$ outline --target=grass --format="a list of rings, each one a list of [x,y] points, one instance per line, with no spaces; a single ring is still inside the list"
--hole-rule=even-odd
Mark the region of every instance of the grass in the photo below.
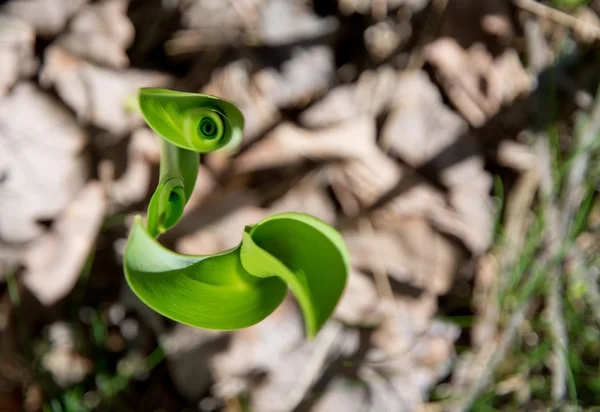
[[[583,199],[558,252],[553,256],[547,256],[548,245],[545,241],[545,234],[548,229],[548,219],[540,198],[532,209],[526,238],[517,260],[506,272],[498,275],[507,277],[498,294],[498,304],[502,312],[502,323],[507,322],[514,310],[527,301],[532,303],[531,309],[507,358],[503,360],[495,372],[493,384],[477,397],[471,408],[478,411],[515,410],[549,410],[568,406],[590,411],[600,407],[600,331],[586,300],[587,286],[578,279],[588,273],[572,273],[568,268],[569,254],[582,234],[594,236],[600,243],[600,233],[589,227],[589,218],[594,206],[599,200],[597,188],[600,178],[598,170],[600,135],[596,135],[592,143],[583,147],[577,143],[589,118],[587,114],[578,116],[573,129],[576,136],[568,153],[560,148],[557,127],[551,127],[547,132],[550,142],[554,187],[560,201],[565,189],[565,181],[569,169],[583,153],[587,153],[590,158]],[[564,349],[567,377],[567,395],[560,406],[552,397],[552,371],[550,367],[554,344],[548,311],[545,304],[549,288],[549,275],[557,272],[565,294],[561,296],[564,315],[565,328],[568,334],[568,347]],[[600,263],[598,257],[584,256],[582,271],[587,272]],[[501,219],[496,224],[495,243],[500,246],[504,240]],[[518,379],[521,384],[508,391],[500,390],[510,378]],[[502,194],[501,187],[497,182],[495,191]]]

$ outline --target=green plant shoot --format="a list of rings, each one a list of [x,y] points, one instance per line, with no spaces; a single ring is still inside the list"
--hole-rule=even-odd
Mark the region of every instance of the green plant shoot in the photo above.
[[[244,229],[238,247],[213,255],[180,255],[163,247],[156,238],[179,222],[194,187],[199,167],[199,154],[237,146],[241,141],[244,120],[241,112],[233,103],[212,96],[145,87],[139,94],[139,106],[148,125],[163,138],[159,182],[148,206],[146,225],[140,216],[136,217],[128,239],[124,255],[124,271],[129,286],[144,303],[159,313],[178,322],[207,329],[232,330],[250,326],[264,319],[281,304],[289,287],[295,296],[304,316],[307,336],[312,339],[332,314],[345,287],[349,265],[348,251],[342,237],[336,230],[315,217],[298,213],[283,213],[274,215]]]

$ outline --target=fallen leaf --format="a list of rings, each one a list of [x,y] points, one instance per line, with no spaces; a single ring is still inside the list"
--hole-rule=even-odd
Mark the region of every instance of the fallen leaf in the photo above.
[[[89,61],[114,68],[125,68],[130,64],[126,52],[134,39],[134,28],[127,15],[128,0],[106,0],[102,2],[84,6],[73,18],[69,25],[68,33],[61,36],[53,43],[68,51]]]
[[[262,43],[271,46],[278,46],[321,37],[332,33],[338,28],[339,24],[338,20],[334,17],[321,18],[315,15],[303,0],[268,0],[264,6],[260,8],[260,19],[255,33],[251,33]]]
[[[411,308],[415,304],[405,300],[404,305],[400,305],[397,317],[394,324],[388,324],[392,329],[380,329],[373,337],[374,347],[367,354],[367,360],[373,352],[383,352],[385,361],[377,361],[372,365],[368,363],[359,370],[359,377],[365,381],[371,394],[371,409],[381,411],[413,411],[423,407],[423,402],[429,396],[429,392],[436,383],[448,375],[454,356],[454,342],[460,334],[460,328],[455,325],[430,320]],[[414,315],[424,326],[420,329],[412,329],[407,338],[408,325],[414,325]],[[424,309],[429,305],[418,304]],[[394,344],[403,341],[400,345]]]
[[[457,246],[432,229],[429,223],[424,218],[400,219],[396,226],[388,230],[382,229],[371,233],[355,232],[342,232],[350,251],[351,261],[354,267],[367,271],[372,270],[372,262],[377,261],[381,268],[391,277],[402,284],[438,295],[446,294],[453,283],[455,274],[465,256],[461,248]]]
[[[105,194],[99,182],[91,182],[86,185],[58,218],[50,231],[31,244],[24,258],[26,270],[23,276],[23,282],[42,304],[48,306],[52,305],[69,293],[76,283],[82,269],[91,250],[104,218],[106,203]]]
[[[322,45],[307,47],[295,47],[290,50],[291,57],[282,64],[280,71],[273,68],[266,68],[257,73],[254,78],[258,88],[262,94],[278,108],[299,107],[305,106],[316,97],[325,92],[333,78],[335,65],[333,52],[330,47]]]
[[[240,39],[244,31],[256,26],[260,18],[261,11],[265,6],[266,0],[255,0],[248,2],[233,0],[217,2],[209,0],[196,0],[189,2],[181,3],[182,17],[182,24],[185,30],[177,32],[174,37],[165,46],[172,51],[178,50],[195,51],[217,46],[224,46]],[[211,18],[206,18],[208,13]]]
[[[353,121],[347,122],[335,127],[314,131],[301,128],[290,122],[282,123],[259,142],[243,153],[234,160],[234,169],[239,173],[271,168],[298,163],[305,159],[312,159],[325,160],[358,158],[377,149],[375,143],[376,126],[374,119],[367,117],[359,117]]]
[[[442,103],[442,97],[437,88],[423,71],[413,71],[404,73],[398,77],[397,93],[394,99],[395,103],[383,127],[381,138],[385,147],[413,167],[418,167],[430,160],[466,134],[468,130],[468,125],[462,118]]]
[[[0,96],[5,95],[16,82],[20,78],[33,74],[37,68],[37,62],[34,56],[35,34],[34,30],[27,24],[23,21],[9,15],[0,15]]]
[[[363,412],[369,410],[369,397],[368,388],[364,384],[342,377],[335,377],[327,386],[324,393],[320,395],[311,409],[312,412],[329,412],[333,411],[356,412]]]
[[[70,113],[32,84],[23,83],[17,85],[8,96],[0,98],[0,169],[3,177],[0,181],[0,238],[9,243],[23,243],[33,240],[45,231],[38,221],[53,218],[62,211],[84,184],[87,173],[84,163],[79,156],[86,142],[86,134],[76,123]]]
[[[185,236],[178,240],[176,244],[176,250],[184,254],[211,254],[218,253],[236,246],[240,243],[243,230],[247,225],[255,223],[266,217],[266,212],[258,207],[250,206],[246,206],[234,210],[217,218],[211,220],[210,224],[203,227],[193,234]],[[203,213],[206,209],[202,207]]]
[[[322,100],[315,103],[301,113],[299,122],[309,127],[323,127],[350,120],[361,115],[377,116],[382,112],[394,94],[398,79],[395,71],[390,67],[385,65],[374,71],[364,71],[355,83],[339,86],[329,91]]]
[[[287,212],[293,212],[310,214],[324,221],[329,224],[334,224],[336,217],[335,210],[332,203],[323,187],[317,186],[316,179],[309,179],[298,184],[282,197],[273,203],[268,210],[268,214],[273,214]]]
[[[161,334],[159,339],[166,356],[166,363],[173,383],[179,392],[190,401],[197,402],[210,387],[212,380],[211,372],[208,366],[211,359],[226,348],[227,336],[224,332],[204,330],[177,323],[171,332]]]
[[[306,372],[313,372],[315,351],[324,350],[324,359],[325,364],[338,357],[352,353],[357,350],[358,338],[356,331],[346,331],[342,330],[338,333],[332,333],[338,327],[331,324],[326,325],[315,341],[304,340],[304,324],[297,307],[289,295],[273,314],[255,326],[233,332],[231,343],[227,350],[215,356],[211,364],[216,383],[213,391],[216,396],[228,398],[245,393],[249,395],[250,409],[271,412],[289,409],[290,397],[298,390],[298,386],[306,377]],[[316,373],[318,377],[322,371],[322,365],[317,364]],[[319,347],[324,339],[331,339],[324,348]],[[263,379],[256,379],[257,374],[265,374]]]
[[[236,331],[232,333],[229,347],[223,352],[214,356],[210,364],[215,380],[215,386],[213,390],[217,396],[230,397],[235,396],[248,389],[251,385],[248,374],[254,371],[267,371],[281,367],[278,363],[287,355],[304,342],[302,317],[289,295],[280,306],[266,319],[254,326]],[[304,359],[306,361],[306,351]]]
[[[503,166],[512,168],[518,171],[524,171],[532,169],[535,165],[536,159],[535,153],[526,145],[510,140],[504,140],[499,143],[496,155],[498,163]]]
[[[40,77],[41,84],[45,87],[54,86],[65,103],[74,110],[80,120],[105,129],[118,136],[122,136],[143,124],[143,118],[133,109],[127,109],[127,105],[131,105],[140,87],[158,87],[165,86],[169,80],[168,76],[155,72],[130,69],[126,71],[117,71],[96,66],[82,60],[58,46],[54,45],[46,49],[44,63]]]
[[[456,212],[458,219],[471,225],[472,230],[463,234],[462,240],[477,253],[485,249],[490,243],[493,218],[489,194],[493,179],[484,168],[485,164],[482,147],[470,132],[466,122],[443,104],[439,92],[423,72],[406,73],[402,78],[404,87],[398,90],[405,90],[387,119],[382,132],[382,143],[413,168],[427,167],[428,171],[436,175],[440,183],[449,189],[449,202]]]
[[[467,50],[463,49],[457,42],[449,38],[441,38],[426,47],[425,52],[426,59],[436,69],[436,73],[450,99],[472,126],[481,127],[505,105],[511,103],[519,97],[531,91],[534,82],[523,67],[516,51],[512,49],[507,50],[495,58],[480,44],[475,44]]]
[[[44,37],[49,37],[55,35],[63,30],[67,23],[70,17],[74,15],[80,7],[87,3],[88,0],[14,0],[0,6],[0,12],[18,17],[25,21],[35,28],[37,34]]]
[[[118,209],[121,209],[135,203],[143,200],[149,192],[153,164],[159,163],[160,155],[160,141],[158,136],[148,129],[142,128],[133,132],[127,151],[127,165],[125,171],[118,179],[114,180],[112,175],[114,174],[114,164],[109,159],[100,166],[104,173],[111,175],[106,177],[107,195],[111,204]]]
[[[358,270],[352,269],[349,274],[348,281],[338,305],[334,313],[334,318],[348,325],[363,326],[371,326],[379,324],[383,320],[384,312],[379,295],[372,280]]]

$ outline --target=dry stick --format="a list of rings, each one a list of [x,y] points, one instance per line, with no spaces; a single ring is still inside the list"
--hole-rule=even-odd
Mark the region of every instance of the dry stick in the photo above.
[[[554,339],[553,346],[553,355],[551,360],[552,378],[552,399],[556,402],[565,398],[567,387],[567,370],[568,366],[566,355],[568,339],[563,312],[562,301],[562,284],[560,280],[560,270],[556,267],[552,267],[549,276],[549,290],[546,297],[546,304],[550,319],[550,328]],[[561,253],[562,247],[561,243],[565,238],[560,222],[559,212],[555,202],[555,184],[552,175],[548,137],[545,133],[540,133],[538,137],[538,147],[539,169],[541,184],[541,192],[545,214],[547,218],[547,230],[545,236],[548,243],[548,252],[554,259]]]
[[[327,359],[328,354],[342,331],[342,327],[340,323],[335,321],[330,321],[326,327],[321,331],[308,363],[301,373],[297,382],[287,399],[286,406],[283,410],[287,412],[292,411],[298,406],[306,394],[316,381],[320,374]]]
[[[532,0],[512,0],[513,4],[522,9],[543,18],[551,20],[558,24],[574,30],[583,29],[597,38],[600,38],[600,27],[598,26],[582,20],[568,14]]]
[[[553,355],[551,360],[552,378],[552,401],[559,401],[565,397],[567,388],[568,366],[566,356],[568,337],[563,313],[562,300],[562,285],[559,268],[550,267],[549,280],[549,288],[546,298],[546,305],[549,315],[551,332],[553,336]],[[560,222],[559,210],[555,202],[556,196],[555,190],[556,184],[553,179],[549,143],[547,133],[539,132],[537,138],[538,172],[540,180],[540,193],[542,200],[542,206],[547,218],[545,238],[548,243],[548,250],[549,262],[557,257],[561,252],[565,233]],[[534,21],[527,21],[525,28],[527,50],[530,58],[529,67],[535,72],[541,71],[546,62],[542,52],[547,46],[538,23]],[[543,116],[544,106],[540,104],[537,111]],[[518,3],[527,3],[520,0]],[[546,127],[543,122],[542,127]]]

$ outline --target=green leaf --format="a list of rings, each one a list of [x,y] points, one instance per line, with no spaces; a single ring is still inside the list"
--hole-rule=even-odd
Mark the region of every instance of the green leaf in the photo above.
[[[139,103],[140,109],[148,125],[156,132],[172,144],[181,148],[200,153],[212,152],[228,145],[238,145],[241,141],[244,119],[239,109],[233,104],[225,100],[213,96],[155,88],[141,88],[139,95]]]
[[[131,288],[141,300],[156,311],[169,318],[188,325],[210,329],[229,330],[250,326],[264,319],[277,308],[285,296],[288,286],[292,289],[303,311],[308,336],[312,339],[332,313],[345,287],[349,264],[348,253],[339,233],[326,224],[311,216],[294,213],[283,213],[268,218],[247,229],[239,246],[217,255],[203,256],[180,255],[170,251],[158,243],[144,228],[140,217],[136,219],[125,250],[124,267],[127,280]]]
[[[143,227],[140,218],[136,220],[125,251],[124,267],[127,280],[131,288],[142,301],[156,311],[169,318],[188,325],[210,329],[229,330],[250,326],[260,321],[273,312],[285,297],[286,285],[277,278],[257,279],[245,271],[241,264],[239,256],[239,247],[221,254],[212,256],[185,256],[174,253],[166,249],[153,239]]]
[[[308,337],[313,338],[332,314],[344,290],[349,269],[348,251],[341,235],[326,223],[308,215],[296,213],[280,213],[246,228],[238,247],[218,254],[202,256],[177,254],[163,247],[155,238],[179,222],[193,191],[199,167],[198,153],[204,153],[239,144],[244,120],[240,111],[231,103],[216,97],[161,89],[141,89],[139,96],[140,108],[148,124],[163,138],[159,183],[149,203],[146,228],[139,215],[135,220],[127,242],[123,260],[126,279],[134,293],[151,308],[165,316],[182,323],[207,329],[230,330],[250,326],[263,320],[281,304],[289,287],[294,294],[303,313]]]

